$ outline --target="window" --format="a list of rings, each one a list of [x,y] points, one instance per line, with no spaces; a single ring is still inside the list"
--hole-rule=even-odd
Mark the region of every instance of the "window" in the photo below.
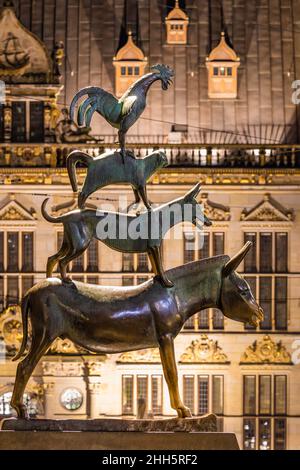
[[[12,102],[12,131],[11,136],[12,142],[18,142],[22,143],[27,141],[26,130],[26,103],[21,101],[19,102]]]
[[[251,241],[254,245],[245,259],[244,264],[244,271],[248,273],[252,272],[271,273],[273,272],[278,273],[288,273],[288,234],[285,232],[260,232],[259,234],[250,232],[246,232],[244,235],[245,242]]]
[[[196,376],[192,375],[183,375],[183,400],[185,405],[190,408],[191,412],[194,414],[205,414],[211,412],[217,415],[223,415],[224,409],[224,377],[217,375],[208,376],[206,375],[200,375]]]
[[[244,391],[243,395],[244,399],[244,415],[251,415],[256,414],[256,377],[254,376],[244,376]]]
[[[32,272],[33,270],[33,233],[31,232],[24,232],[26,233],[22,233],[22,271],[28,272]]]
[[[11,136],[12,142],[32,142],[32,143],[44,141],[44,103],[41,101],[12,101],[12,131]]]
[[[122,414],[125,415],[129,415],[133,414],[133,376],[123,376],[122,379]]]
[[[163,403],[162,399],[163,395],[163,380],[162,375],[143,375],[122,375],[122,415],[136,415],[140,417],[155,415],[161,415],[163,412]]]
[[[23,396],[23,400],[30,417],[35,418],[38,414],[39,404],[39,400],[35,394],[31,394],[25,393]],[[6,392],[0,396],[0,416],[10,416],[15,414],[14,409],[10,405],[12,394],[12,392]]]
[[[224,254],[225,248],[225,232],[202,232],[200,233],[192,232],[184,232],[184,264],[192,261],[204,259],[212,256],[216,256]],[[195,315],[186,322],[184,326],[184,330],[199,330],[216,329],[220,330],[224,329],[224,317],[221,311],[217,309],[206,309]]]
[[[0,104],[0,142],[4,142],[4,108],[3,104]]]
[[[152,411],[153,415],[161,415],[162,413],[162,377],[161,375],[151,376],[152,396],[151,394],[152,402]]]
[[[10,272],[17,272],[19,269],[18,257],[19,251],[19,233],[17,232],[8,232],[7,235],[7,258],[8,256],[7,271]]]
[[[256,276],[250,277],[249,275],[244,277],[248,283],[255,298],[264,310],[264,319],[259,325],[260,330],[287,330],[288,326],[288,278],[275,275],[269,276],[261,275],[263,276]],[[255,329],[255,327],[246,324],[245,329]]]
[[[86,251],[78,257],[72,261],[70,268],[72,273],[80,273],[82,274],[81,278],[82,282],[86,282],[88,276],[84,275],[87,273],[95,273],[100,271],[99,254],[99,244],[97,240],[93,239],[90,244]],[[63,240],[63,232],[57,232],[57,251],[61,247]],[[73,275],[72,276],[73,279],[79,280],[79,276]],[[91,276],[94,278],[95,284],[98,284],[98,278]],[[55,267],[58,269],[58,266]]]
[[[67,389],[61,394],[60,401],[62,405],[65,409],[69,411],[73,411],[78,410],[81,406],[83,402],[83,394],[78,389],[72,388],[68,388],[70,389]]]
[[[122,258],[122,271],[125,272],[133,272],[131,273],[138,272],[142,273],[145,272],[150,272],[149,265],[150,267],[147,253],[139,253],[135,254],[131,253],[123,253]]]
[[[218,76],[219,72],[219,68],[218,67],[214,67],[213,70],[213,72],[214,76]]]
[[[227,67],[227,76],[230,76],[231,78],[232,74],[232,68],[231,67]]]
[[[243,418],[244,444],[244,449],[249,450],[254,450],[257,448],[260,450],[281,449],[285,449],[286,443],[286,419],[281,417],[286,414],[287,392],[287,377],[283,375],[262,375],[258,375],[258,381],[256,376],[244,376],[243,386],[244,408],[244,416],[249,415],[253,417]],[[259,418],[255,417],[259,414]]]
[[[0,232],[0,272],[3,272],[4,270],[4,233],[2,232]]]
[[[29,137],[29,141],[35,143],[44,142],[44,102],[35,102],[30,102],[30,127],[29,131],[30,133]]]

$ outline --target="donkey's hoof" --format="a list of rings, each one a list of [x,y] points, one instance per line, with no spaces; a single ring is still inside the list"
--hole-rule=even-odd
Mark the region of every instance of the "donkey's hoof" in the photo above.
[[[183,407],[177,409],[177,413],[179,418],[187,418],[192,417],[192,413],[191,413],[190,409],[184,406],[181,406]]]
[[[11,405],[15,410],[17,414],[17,418],[22,419],[29,419],[29,415],[27,411],[27,409],[25,405],[15,405],[11,404]]]

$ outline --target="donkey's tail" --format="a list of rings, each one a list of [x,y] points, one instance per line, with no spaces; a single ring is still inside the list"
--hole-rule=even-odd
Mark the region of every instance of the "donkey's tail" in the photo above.
[[[41,212],[43,216],[48,222],[53,223],[57,223],[61,222],[61,217],[54,217],[47,213],[46,209],[46,205],[48,202],[50,198],[46,198],[42,203],[41,208]]]
[[[19,359],[23,354],[26,348],[27,343],[28,339],[28,325],[29,305],[29,294],[26,294],[22,299],[21,305],[22,319],[23,333],[22,344],[21,344],[19,352],[12,358],[12,361],[15,361]]]
[[[78,188],[76,174],[76,164],[79,162],[84,164],[88,166],[89,164],[93,159],[91,156],[86,153],[76,150],[75,150],[68,155],[66,163],[69,177],[73,191],[73,192],[77,192]]]

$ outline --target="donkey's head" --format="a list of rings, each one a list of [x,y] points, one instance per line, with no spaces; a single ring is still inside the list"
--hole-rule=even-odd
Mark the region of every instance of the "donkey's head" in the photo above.
[[[167,90],[169,86],[173,83],[172,78],[174,74],[173,70],[168,66],[161,64],[156,64],[149,69],[156,74],[157,78],[161,80],[162,84],[162,88],[163,90]]]
[[[259,322],[263,320],[263,310],[257,303],[251,291],[249,284],[235,271],[245,257],[252,246],[252,242],[247,242],[243,248],[232,258],[226,263],[222,271],[222,283],[220,299],[220,307],[224,315],[231,319],[245,323],[248,323],[254,326],[258,326]]]
[[[196,186],[191,189],[184,197],[184,219],[191,222],[201,230],[203,228],[203,224],[207,226],[213,225],[212,223],[205,215],[203,211],[203,207],[198,203],[196,199],[201,189],[201,185],[199,182]]]

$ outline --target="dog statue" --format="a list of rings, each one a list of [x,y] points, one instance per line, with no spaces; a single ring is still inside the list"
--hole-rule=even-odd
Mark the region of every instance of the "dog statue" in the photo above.
[[[168,166],[168,161],[166,155],[161,151],[156,151],[143,158],[135,158],[130,154],[131,158],[128,158],[125,166],[122,162],[122,155],[118,152],[111,152],[105,153],[95,158],[81,151],[75,150],[68,155],[67,162],[67,168],[70,181],[74,192],[78,191],[76,175],[76,164],[79,162],[87,166],[87,174],[81,191],[78,196],[78,207],[82,210],[85,206],[85,202],[89,195],[98,190],[110,184],[131,184],[135,195],[135,202],[139,203],[141,199],[149,211],[151,206],[148,200],[146,190],[146,183],[155,172],[159,169]]]
[[[43,201],[41,209],[43,217],[50,223],[62,223],[64,227],[64,233],[62,245],[57,253],[48,258],[47,267],[47,278],[51,277],[57,261],[63,281],[72,282],[67,276],[67,267],[70,262],[82,254],[88,247],[93,238],[100,240],[112,249],[123,252],[140,253],[147,252],[154,272],[159,278],[164,286],[172,288],[173,284],[166,276],[162,265],[160,246],[164,237],[171,227],[181,222],[188,221],[202,229],[202,224],[210,226],[212,222],[204,215],[201,205],[195,200],[201,188],[200,182],[184,196],[151,210],[134,216],[129,214],[105,211],[84,209],[75,210],[58,217],[53,217],[46,212],[46,205],[49,198]],[[103,232],[107,226],[108,230]]]

